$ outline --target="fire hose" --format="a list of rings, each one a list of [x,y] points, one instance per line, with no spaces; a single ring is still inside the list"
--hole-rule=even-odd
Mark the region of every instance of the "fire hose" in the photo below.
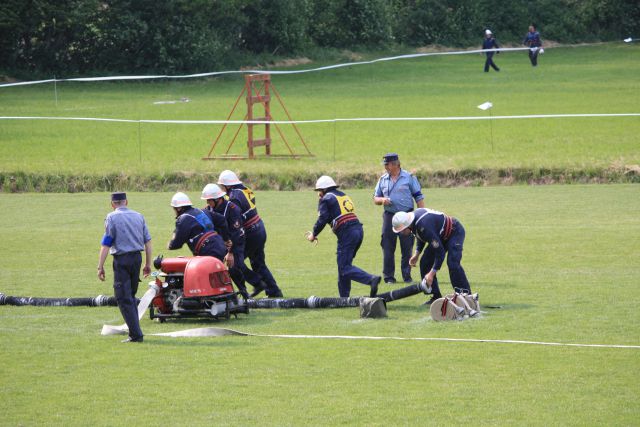
[[[311,296],[307,298],[278,298],[250,299],[246,302],[251,309],[272,309],[276,308],[283,309],[310,308],[335,308],[358,307],[360,303],[360,297],[323,297]],[[109,306],[118,306],[115,297],[102,295],[96,297],[78,298],[53,298],[10,296],[0,293],[0,305],[27,306],[86,306],[90,307]],[[425,285],[420,283],[381,294],[377,296],[387,302],[409,297],[426,291]]]
[[[117,302],[114,296],[97,295],[97,297],[79,298],[46,298],[34,297],[10,296],[0,293],[0,305],[27,306],[87,306],[91,307],[106,306],[117,306]]]

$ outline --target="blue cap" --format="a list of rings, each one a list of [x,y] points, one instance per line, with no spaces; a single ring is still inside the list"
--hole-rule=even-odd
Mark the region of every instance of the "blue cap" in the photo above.
[[[111,194],[111,201],[119,201],[126,200],[126,193],[124,192],[115,192]]]
[[[386,164],[393,161],[398,161],[399,159],[399,158],[398,154],[394,153],[387,153],[383,158],[383,164]]]

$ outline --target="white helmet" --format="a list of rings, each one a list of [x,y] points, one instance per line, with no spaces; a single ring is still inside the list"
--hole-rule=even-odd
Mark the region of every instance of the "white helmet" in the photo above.
[[[226,195],[226,192],[222,191],[220,187],[216,184],[210,183],[205,186],[203,190],[200,198],[203,200],[218,199]]]
[[[392,228],[395,233],[399,233],[405,229],[410,226],[414,219],[414,212],[398,212],[393,215],[392,221]]]
[[[485,31],[485,35],[492,35],[492,31],[490,29],[486,29]]]
[[[218,181],[218,184],[229,186],[240,184],[242,184],[242,183],[234,172],[229,170],[225,170],[220,173]]]
[[[339,187],[331,177],[324,175],[318,179],[316,183],[315,188],[316,191],[323,190],[333,187]]]
[[[192,206],[192,203],[189,198],[185,193],[179,192],[172,197],[171,202],[171,206],[175,208],[180,207],[188,206]]]

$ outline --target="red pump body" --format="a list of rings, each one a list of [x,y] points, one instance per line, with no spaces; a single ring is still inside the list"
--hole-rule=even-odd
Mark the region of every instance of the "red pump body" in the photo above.
[[[221,316],[228,318],[231,314],[248,313],[248,307],[245,300],[240,300],[234,289],[227,267],[219,259],[209,256],[198,256],[194,257],[157,258],[153,264],[162,271],[156,278],[155,285],[159,290],[152,302],[150,313],[152,319],[157,318],[162,321],[167,318],[174,318],[186,316],[197,317],[212,317],[217,318]]]

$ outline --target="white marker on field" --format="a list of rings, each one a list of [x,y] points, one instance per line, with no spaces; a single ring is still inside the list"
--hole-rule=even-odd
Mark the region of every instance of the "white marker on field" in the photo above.
[[[488,109],[490,117],[492,116],[491,111],[492,106],[493,108],[493,104],[488,101],[484,103],[477,106],[477,108],[482,109],[480,110],[487,111]],[[489,120],[490,130],[490,142],[491,140],[492,153],[494,150],[493,138],[492,125],[492,120]]]

